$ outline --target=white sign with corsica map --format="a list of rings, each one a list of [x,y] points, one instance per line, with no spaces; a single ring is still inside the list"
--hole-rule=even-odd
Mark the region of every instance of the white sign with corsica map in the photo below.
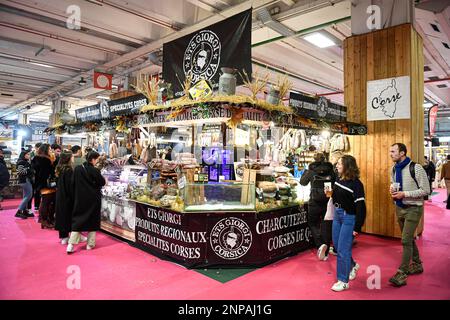
[[[367,82],[367,121],[403,119],[410,119],[411,114],[410,109],[410,77],[408,76],[376,80]]]

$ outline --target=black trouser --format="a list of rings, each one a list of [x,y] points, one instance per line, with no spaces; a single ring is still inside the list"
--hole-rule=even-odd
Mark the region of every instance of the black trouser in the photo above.
[[[32,191],[34,191],[34,207],[38,209],[39,209],[41,201],[41,199],[40,188],[36,188]]]
[[[27,209],[29,210],[32,209],[32,203],[34,195],[34,192],[35,188],[33,184],[33,189],[32,196],[29,201],[27,205]]]
[[[308,206],[308,222],[313,238],[316,248],[319,248],[322,244],[326,244],[328,248],[327,249],[326,254],[327,254],[331,243],[332,237],[332,226],[333,222],[331,219],[330,221],[324,220],[327,208],[327,202],[321,203],[313,201],[309,201]]]
[[[70,237],[69,236],[69,232],[65,231],[59,231],[59,238],[61,239]]]
[[[424,197],[424,200],[428,200],[429,198],[429,196],[430,196],[432,192],[432,180],[430,179],[428,179],[429,183],[430,189],[430,195],[425,195],[427,196]]]

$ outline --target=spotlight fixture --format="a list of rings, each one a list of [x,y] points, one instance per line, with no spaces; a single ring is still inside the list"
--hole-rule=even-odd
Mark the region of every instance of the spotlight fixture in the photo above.
[[[82,76],[79,82],[78,81],[79,85],[85,85],[86,83],[86,82]]]

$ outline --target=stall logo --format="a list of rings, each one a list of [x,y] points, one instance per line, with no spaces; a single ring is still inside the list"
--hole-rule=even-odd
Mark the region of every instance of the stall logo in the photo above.
[[[391,84],[382,90],[379,95],[373,98],[371,105],[373,109],[377,109],[381,107],[382,112],[389,118],[393,118],[397,110],[397,103],[402,97],[400,93],[398,92],[395,79],[391,79]]]
[[[102,118],[105,119],[110,117],[110,111],[109,106],[106,100],[102,100],[100,104],[100,113]]]
[[[241,219],[233,217],[225,218],[216,223],[210,234],[210,243],[213,250],[219,257],[228,260],[234,260],[240,258],[246,254],[252,245],[252,234],[248,225]]]
[[[319,117],[324,117],[327,115],[328,111],[328,100],[324,97],[320,97],[317,104],[317,112]]]
[[[209,30],[202,30],[193,36],[185,50],[183,62],[183,69],[186,77],[192,74],[192,82],[195,83],[202,79],[209,80],[216,74],[220,64],[221,44],[219,37],[213,32]]]

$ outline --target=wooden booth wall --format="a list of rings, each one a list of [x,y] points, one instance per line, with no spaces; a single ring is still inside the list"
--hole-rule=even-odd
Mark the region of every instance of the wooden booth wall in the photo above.
[[[393,164],[389,156],[389,147],[396,142],[402,142],[408,147],[408,154],[416,163],[421,163],[424,155],[424,118],[422,105],[424,100],[423,47],[422,39],[410,24],[402,25],[348,38],[344,42],[344,68],[345,104],[347,108],[349,121],[367,124],[369,134],[365,136],[354,136],[350,137],[351,149],[350,153],[356,158],[361,170],[361,179],[365,186],[367,210],[367,217],[363,231],[368,233],[396,237],[402,237],[395,216],[395,209],[388,191],[390,183],[389,173]],[[410,76],[411,82],[411,119],[406,120],[372,121],[367,122],[366,115],[366,95],[367,81],[398,76]],[[423,222],[419,229],[423,229]]]

